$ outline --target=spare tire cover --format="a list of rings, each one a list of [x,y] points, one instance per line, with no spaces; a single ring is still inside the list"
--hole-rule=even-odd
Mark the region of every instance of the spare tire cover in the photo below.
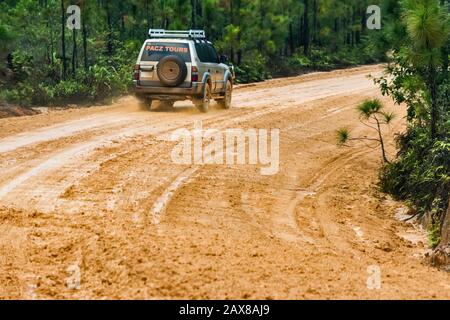
[[[157,74],[159,78],[160,82],[166,86],[175,87],[183,83],[186,78],[187,74],[187,69],[186,65],[182,59],[178,56],[174,55],[170,55],[161,59],[157,66]]]

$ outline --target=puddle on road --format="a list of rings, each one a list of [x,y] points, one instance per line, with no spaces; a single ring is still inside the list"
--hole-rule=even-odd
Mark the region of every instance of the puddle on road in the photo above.
[[[408,242],[418,250],[418,251],[413,254],[413,256],[420,259],[424,258],[426,254],[432,251],[428,246],[428,236],[426,230],[418,223],[416,219],[410,219],[414,217],[409,213],[409,209],[405,206],[398,208],[394,214],[395,219],[404,223],[406,228],[396,233],[397,236],[404,240]]]
[[[409,215],[409,209],[406,207],[401,207],[397,209],[394,215],[397,220],[404,222],[409,219],[410,219],[413,217],[410,213]]]

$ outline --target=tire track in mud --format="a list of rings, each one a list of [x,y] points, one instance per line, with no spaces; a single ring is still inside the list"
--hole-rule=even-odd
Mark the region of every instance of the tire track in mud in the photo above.
[[[18,177],[18,179],[7,184],[0,189],[0,197],[5,195],[32,177],[39,175],[45,171],[49,177],[52,171],[56,171],[61,167],[68,164],[67,160],[74,157],[80,160],[96,149],[95,146],[99,148],[104,148],[109,146],[111,141],[121,139],[127,135],[131,136],[151,134],[156,134],[153,132],[147,132],[145,130],[136,130],[133,128],[115,135],[111,135],[98,139],[94,142],[75,147],[59,154],[55,155],[55,161],[50,159]],[[102,161],[92,162],[85,164],[83,169],[75,169],[81,167],[76,165],[72,164],[66,177],[59,181],[67,181],[58,187],[53,184],[45,189],[39,186],[39,184],[35,187],[31,197],[34,198],[44,197],[43,200],[37,201],[45,204],[46,209],[54,207],[53,203],[73,182],[78,180],[90,172],[96,170],[101,162],[107,161],[115,157],[111,156]],[[199,118],[207,120],[210,126],[219,122],[221,127],[225,127],[237,123],[245,122],[271,113],[278,112],[291,108],[293,101],[283,106],[277,105],[272,105],[259,110],[245,108],[236,108],[227,115],[202,116]],[[301,101],[310,101],[319,98],[328,97],[332,96],[325,90],[317,94],[307,95]],[[160,135],[182,127],[186,125],[184,125],[160,132],[155,133]],[[362,75],[355,75],[360,87]],[[70,180],[67,176],[74,172],[76,173]],[[311,85],[312,89],[320,85],[320,83]],[[352,90],[359,91],[352,86]],[[58,131],[59,135],[65,131]],[[363,87],[368,87],[366,82]],[[164,119],[159,122],[164,124]],[[40,189],[43,192],[36,192]],[[27,189],[21,189],[22,192]],[[51,198],[47,195],[53,195]],[[16,197],[13,194],[12,198]],[[28,201],[27,205],[31,204]],[[109,142],[104,140],[110,140]]]
[[[92,116],[52,126],[39,129],[33,132],[26,132],[5,138],[0,140],[0,154],[13,151],[20,148],[30,145],[68,137],[85,131],[103,127],[104,128],[113,127],[111,125],[125,123],[138,119],[137,116],[120,114],[119,112],[115,114],[100,116]]]
[[[161,216],[164,212],[175,193],[179,188],[192,178],[195,173],[199,170],[199,167],[195,167],[186,170],[181,173],[169,186],[163,193],[155,202],[151,210],[152,220],[155,225],[160,223]]]
[[[61,124],[57,126],[58,130],[65,134],[62,136],[58,135],[54,136],[50,135],[45,135],[42,142],[38,138],[42,138],[42,129],[36,132],[31,132],[26,134],[31,135],[30,144],[23,145],[22,142],[15,146],[18,149],[14,151],[8,151],[4,153],[0,152],[0,168],[3,174],[0,178],[0,186],[6,181],[14,178],[14,177],[25,173],[27,169],[35,167],[46,161],[50,161],[51,157],[58,156],[58,152],[63,153],[70,149],[70,146],[77,146],[90,141],[94,140],[98,141],[102,139],[106,141],[111,137],[110,131],[117,132],[121,130],[129,130],[137,127],[140,119],[141,126],[143,121],[141,117],[135,118],[125,114],[125,119],[132,118],[133,120],[125,120],[124,123],[131,122],[129,126],[117,125],[110,126],[106,125],[98,127],[94,124],[90,124],[91,130],[84,132],[79,132],[77,128],[71,128],[71,122]],[[167,116],[152,121],[152,123],[145,125],[152,127],[161,122],[167,121]],[[5,146],[0,141],[0,147],[11,148],[11,144],[9,142],[14,139],[9,139]],[[19,142],[21,142],[23,133],[19,135]],[[68,132],[74,133],[72,137]],[[82,122],[89,118],[83,118]],[[94,117],[92,115],[89,119]]]
[[[260,111],[256,111],[252,113],[239,118],[240,119],[232,119],[229,121],[223,121],[219,127],[215,127],[214,129],[220,129],[239,123],[245,123],[255,119],[288,109],[292,108],[292,105],[285,105],[287,106],[275,107],[270,107]],[[337,109],[332,109],[328,110],[326,114],[315,120],[305,123],[287,128],[288,131],[294,128],[305,127],[319,121],[322,121],[331,116],[337,113],[345,111],[354,107],[356,105],[351,105],[353,106],[349,106]],[[164,212],[166,209],[177,190],[171,184],[163,193],[160,198],[164,198],[165,201],[157,200],[159,206],[163,206],[159,211],[158,215],[160,218],[160,212]],[[178,189],[184,186],[184,182],[188,181],[192,181],[190,176],[188,176],[179,183],[174,182]],[[198,168],[192,172],[189,168],[186,172],[181,173],[183,176],[188,175],[192,175],[197,172],[200,167],[196,167]],[[327,96],[327,98],[339,97],[341,95],[330,95],[332,96]],[[325,98],[320,95],[319,94],[317,99]],[[151,214],[154,215],[154,211],[152,208]],[[168,194],[172,195],[169,197],[165,196]],[[355,90],[354,92],[359,92],[359,90]]]
[[[315,245],[316,241],[312,237],[305,235],[300,226],[298,225],[296,212],[300,204],[308,197],[313,197],[317,195],[321,187],[332,174],[334,174],[352,161],[362,155],[370,153],[372,150],[365,150],[357,152],[351,152],[347,155],[338,157],[326,165],[323,170],[319,171],[307,186],[296,190],[293,198],[289,203],[286,211],[274,212],[274,234],[280,238],[292,242],[304,242],[311,245]],[[288,230],[286,230],[286,226],[289,226]]]
[[[179,176],[175,179],[156,201],[151,211],[153,217],[157,216],[156,222],[160,224],[161,214],[165,212],[176,192],[186,184],[191,182],[200,175],[196,175],[201,166],[196,166],[198,167],[190,168],[180,173],[183,178],[179,181]],[[302,234],[295,221],[295,215],[294,211],[299,202],[309,194],[315,192],[305,190],[299,197],[298,201],[293,201],[290,203],[287,215],[275,216],[275,221],[278,221],[278,227],[284,228],[286,225],[296,230],[295,234],[273,231],[277,235],[286,239],[301,239],[311,244],[314,242],[311,239]],[[252,120],[266,116],[272,113],[292,108],[292,106],[288,106],[273,108],[269,108],[249,114],[238,119],[232,119],[221,123],[219,127],[213,129],[221,129],[238,122],[242,124],[250,122]],[[287,131],[295,129],[302,129],[313,124],[324,120],[338,113],[354,108],[356,104],[339,108],[328,109],[325,114],[318,118],[298,125],[293,125],[283,129]],[[314,136],[318,133],[311,133],[303,137],[306,139]],[[327,178],[322,176],[323,180],[316,179],[319,186]],[[309,189],[317,189],[316,183],[312,183]],[[329,99],[339,97],[339,95],[328,97]],[[307,106],[303,111],[309,110]]]
[[[295,192],[294,199],[290,200],[286,210],[272,212],[273,225],[267,232],[289,242],[304,242],[310,244],[315,244],[314,240],[310,237],[305,235],[298,226],[295,211],[298,206],[306,197],[315,195],[318,190],[332,174],[341,169],[349,163],[362,155],[368,154],[372,150],[365,150],[357,152],[347,152],[349,155],[340,155],[326,165],[321,171],[317,172],[311,181],[309,182],[307,187]],[[315,123],[323,121],[330,117],[342,112],[355,108],[357,103],[340,108],[328,108],[324,115],[313,120],[296,125],[292,125],[285,128],[285,131],[303,129]],[[171,198],[166,198],[164,211],[167,209],[175,191],[172,184],[164,193],[170,192]],[[305,139],[310,139],[319,133],[315,132],[302,136]],[[247,122],[258,117],[253,115],[248,115]],[[268,114],[271,112],[261,111],[260,115]],[[180,188],[185,186],[181,183],[175,183]],[[196,174],[194,178],[199,178],[203,174]],[[192,179],[187,179],[184,177],[183,181],[186,180],[192,183]],[[371,97],[369,92],[366,97]],[[360,99],[361,101],[364,97],[364,94]]]
[[[17,176],[9,182],[0,186],[0,199],[8,203],[7,195],[11,194],[9,203],[15,203],[20,193],[20,198],[25,198],[27,191],[32,191],[28,198],[39,198],[41,195],[46,197],[40,201],[47,209],[53,207],[51,199],[55,200],[69,187],[71,183],[80,179],[91,171],[95,171],[101,163],[119,157],[124,152],[120,152],[95,161],[86,162],[86,158],[92,153],[101,149],[107,148],[115,144],[119,144],[124,145],[129,140],[139,135],[150,136],[162,136],[166,133],[186,126],[186,122],[174,119],[172,114],[165,114],[165,116],[157,122],[153,121],[148,125],[134,126],[130,128],[123,129],[113,134],[109,134],[98,137],[90,141],[76,144],[59,153],[53,154],[47,159],[39,163],[34,160],[35,165],[31,164],[31,169]],[[26,182],[32,178],[39,176],[51,176],[53,172],[60,174],[59,169],[66,168],[66,176],[58,181],[59,185],[54,183],[48,186],[44,189],[42,186],[43,181],[37,181],[32,185],[27,186]],[[219,115],[200,115],[201,119],[209,120],[212,122],[236,116],[236,113],[231,114],[220,113]],[[10,171],[16,170],[25,166],[23,164],[13,167]],[[4,150],[11,148],[11,144],[7,143]],[[171,129],[158,127],[165,124]],[[237,113],[240,114],[252,111],[244,110]],[[169,124],[169,120],[175,120],[171,123],[178,123],[178,125]],[[17,188],[24,184],[24,188]],[[29,205],[32,203],[28,202],[24,205]],[[18,192],[12,193],[13,189]],[[79,169],[81,165],[83,169]],[[5,171],[5,175],[9,172]]]
[[[316,198],[320,196],[320,190],[333,175],[339,175],[346,166],[358,159],[373,152],[370,148],[360,150],[349,150],[346,154],[337,156],[326,164],[320,171],[316,172],[312,179],[307,183],[306,187],[298,188],[295,193],[295,195],[289,203],[288,208],[285,215],[290,218],[289,224],[295,232],[292,236],[288,234],[287,239],[290,240],[295,239],[297,234],[300,235],[300,239],[310,244],[315,244],[315,242],[310,235],[308,236],[303,233],[297,221],[297,211],[302,202],[308,197]],[[324,233],[324,237],[328,239],[331,232],[327,232],[327,230],[331,230],[335,222],[333,221],[322,211],[317,210],[321,229]],[[341,243],[341,249],[348,252],[351,250],[346,243],[340,241],[342,237],[336,236],[332,239],[329,239],[329,243],[335,247],[338,247],[338,244]],[[400,128],[401,124],[397,123],[395,127],[391,128],[393,132],[397,132]],[[331,110],[327,115],[322,117],[323,119],[335,113],[335,111]],[[355,231],[356,235],[359,236],[360,228],[356,227],[359,231]],[[356,105],[346,108],[347,110],[355,107]]]

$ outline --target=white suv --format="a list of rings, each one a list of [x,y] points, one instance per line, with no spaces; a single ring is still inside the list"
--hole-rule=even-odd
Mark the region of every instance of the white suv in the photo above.
[[[226,57],[218,55],[212,43],[206,40],[205,32],[201,30],[179,31],[170,31],[158,29],[149,29],[150,39],[146,40],[140,52],[134,72],[135,95],[150,108],[153,101],[161,101],[166,107],[173,107],[174,101],[191,99],[200,111],[207,112],[209,108],[211,100],[215,99],[221,107],[226,109],[230,108],[232,95],[234,75],[233,68],[227,65]]]

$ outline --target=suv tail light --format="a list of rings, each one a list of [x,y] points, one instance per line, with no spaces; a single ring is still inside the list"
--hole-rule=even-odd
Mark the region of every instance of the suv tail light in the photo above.
[[[199,71],[197,67],[193,66],[191,70],[191,82],[198,82],[199,78],[199,76],[198,71]]]
[[[139,82],[140,78],[140,65],[135,65],[134,70],[134,80],[138,80]]]

